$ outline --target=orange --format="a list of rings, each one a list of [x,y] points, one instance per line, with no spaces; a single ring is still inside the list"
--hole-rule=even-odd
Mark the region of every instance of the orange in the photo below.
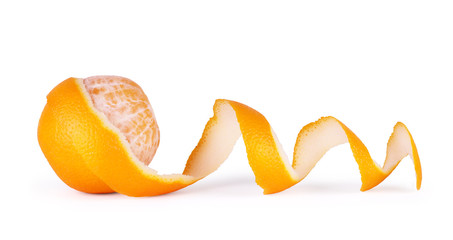
[[[151,196],[172,192],[192,184],[208,175],[217,169],[229,155],[237,140],[242,134],[250,165],[256,177],[257,184],[263,188],[266,194],[282,191],[304,179],[315,165],[330,148],[349,142],[354,157],[360,169],[363,191],[373,188],[385,179],[396,167],[402,159],[408,155],[413,159],[418,189],[420,188],[422,176],[419,156],[412,136],[404,124],[397,123],[389,140],[386,160],[382,168],[371,159],[367,149],[357,136],[341,122],[332,117],[325,117],[305,126],[299,133],[294,150],[293,163],[289,162],[273,130],[263,115],[248,106],[229,100],[217,100],[214,105],[214,115],[207,123],[200,141],[189,157],[184,172],[180,174],[161,175],[147,166],[156,152],[159,141],[159,131],[153,110],[145,94],[137,84],[126,78],[114,76],[97,76],[84,79],[70,78],[62,82],[50,92],[38,126],[38,140],[42,150],[49,163],[58,176],[69,186],[80,191],[91,193],[117,192],[131,196]]]

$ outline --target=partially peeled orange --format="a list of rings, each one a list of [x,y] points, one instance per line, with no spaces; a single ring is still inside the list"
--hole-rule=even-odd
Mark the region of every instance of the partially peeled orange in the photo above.
[[[229,100],[217,100],[214,105],[214,115],[208,122],[198,144],[190,155],[183,174],[161,175],[147,166],[153,158],[159,143],[159,131],[152,107],[142,89],[134,82],[126,78],[115,76],[96,76],[83,79],[77,78],[69,78],[58,85],[47,95],[47,102],[40,119],[38,129],[38,138],[42,151],[56,174],[69,186],[80,191],[90,193],[100,193],[117,192],[131,196],[151,196],[172,192],[192,184],[208,175],[217,169],[229,155],[236,141],[242,133],[250,165],[256,177],[257,184],[263,188],[265,193],[275,193],[286,189],[304,179],[315,165],[330,148],[349,142],[352,152],[360,170],[363,191],[373,188],[385,179],[396,167],[401,160],[408,155],[413,159],[415,169],[417,190],[421,185],[421,166],[416,146],[412,136],[404,124],[397,123],[389,140],[386,159],[383,168],[373,161],[364,145],[356,135],[342,123],[333,117],[325,117],[307,125],[300,131],[296,143],[293,162],[289,162],[273,130],[263,115],[248,106]]]

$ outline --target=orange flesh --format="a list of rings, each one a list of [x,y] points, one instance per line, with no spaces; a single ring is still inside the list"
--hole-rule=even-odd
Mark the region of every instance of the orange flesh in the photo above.
[[[151,106],[148,99],[140,87],[132,81],[126,78],[115,76],[96,76],[83,79],[84,85],[90,96],[96,109],[102,112],[114,126],[118,128],[125,137],[130,145],[132,151],[139,160],[148,165],[154,156],[159,144],[159,129]]]
[[[130,196],[153,196],[171,192],[185,187],[205,177],[217,169],[229,155],[236,141],[242,134],[246,148],[248,160],[255,175],[257,184],[263,188],[265,193],[275,193],[288,188],[304,179],[316,164],[329,149],[343,143],[349,143],[362,177],[362,191],[373,188],[385,179],[396,167],[401,160],[408,155],[413,159],[417,182],[416,187],[420,189],[422,176],[419,156],[412,136],[404,124],[397,123],[389,140],[386,160],[382,168],[372,160],[367,149],[357,136],[341,122],[332,117],[326,117],[305,126],[299,133],[294,150],[293,163],[289,162],[265,117],[255,110],[243,104],[227,100],[217,100],[214,106],[214,115],[208,122],[200,140],[188,160],[183,174],[161,175],[146,166],[149,162],[157,149],[159,133],[152,109],[146,97],[140,87],[128,79],[110,76],[100,76],[84,79],[70,78],[58,85],[48,96],[48,102],[41,117],[38,129],[38,139],[41,147],[50,164],[60,178],[71,187],[84,192],[98,193],[115,191]]]

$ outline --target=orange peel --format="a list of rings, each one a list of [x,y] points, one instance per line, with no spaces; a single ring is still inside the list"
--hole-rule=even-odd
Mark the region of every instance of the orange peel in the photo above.
[[[343,143],[349,143],[351,150],[360,170],[362,185],[361,190],[366,191],[376,186],[392,173],[402,159],[409,155],[413,160],[416,176],[416,187],[420,190],[422,174],[419,156],[412,135],[403,123],[396,124],[388,142],[386,159],[382,168],[373,160],[364,144],[350,129],[334,117],[324,117],[303,127],[299,133],[295,144],[292,166],[269,123],[264,116],[257,111],[241,103],[223,99],[216,100],[213,109],[215,114],[207,123],[199,142],[190,155],[182,174],[159,174],[147,165],[157,149],[159,134],[152,110],[147,98],[138,85],[125,78],[109,76],[99,76],[85,79],[70,78],[62,82],[50,92],[38,126],[38,140],[41,148],[50,165],[59,177],[69,186],[80,191],[90,193],[101,193],[116,192],[130,196],[153,196],[172,192],[188,186],[212,173],[225,161],[232,150],[238,138],[242,135],[246,148],[249,163],[255,175],[257,184],[263,188],[265,194],[280,192],[303,180],[328,150]],[[120,111],[119,118],[128,109],[126,105],[121,108],[108,110],[102,109],[102,104],[115,104],[119,93],[121,100],[136,103],[133,107],[140,107],[140,114],[132,113],[134,119],[121,120],[135,123],[135,129],[118,127],[120,123],[115,123],[107,111]],[[95,97],[100,91],[86,83],[90,80],[103,79],[106,84],[118,85],[113,90],[117,95],[106,102]],[[132,136],[139,134],[145,136],[137,141],[126,137],[125,130]],[[130,89],[117,81],[129,84]]]

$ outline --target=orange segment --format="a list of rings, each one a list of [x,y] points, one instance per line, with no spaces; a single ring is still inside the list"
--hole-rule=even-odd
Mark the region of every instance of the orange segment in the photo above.
[[[92,193],[117,192],[131,196],[151,196],[172,192],[185,187],[205,177],[217,169],[229,155],[241,133],[245,144],[249,163],[256,177],[257,184],[263,188],[265,194],[278,192],[288,188],[305,178],[311,170],[327,151],[333,147],[348,142],[359,167],[362,178],[362,190],[368,190],[382,182],[396,167],[404,156],[410,155],[413,159],[417,178],[417,190],[421,184],[421,166],[414,140],[405,126],[401,122],[396,125],[388,143],[387,158],[382,168],[372,160],[367,149],[357,136],[341,122],[332,117],[326,117],[305,126],[299,133],[294,150],[294,159],[291,166],[272,128],[263,115],[248,106],[230,100],[217,100],[214,106],[214,115],[207,123],[200,140],[188,160],[183,174],[161,175],[146,166],[151,161],[159,142],[159,132],[152,108],[146,96],[138,85],[126,78],[111,76],[98,76],[85,79],[69,78],[54,88],[48,96],[48,101],[40,120],[38,130],[38,139],[42,150],[57,175],[69,186],[80,191]]]

